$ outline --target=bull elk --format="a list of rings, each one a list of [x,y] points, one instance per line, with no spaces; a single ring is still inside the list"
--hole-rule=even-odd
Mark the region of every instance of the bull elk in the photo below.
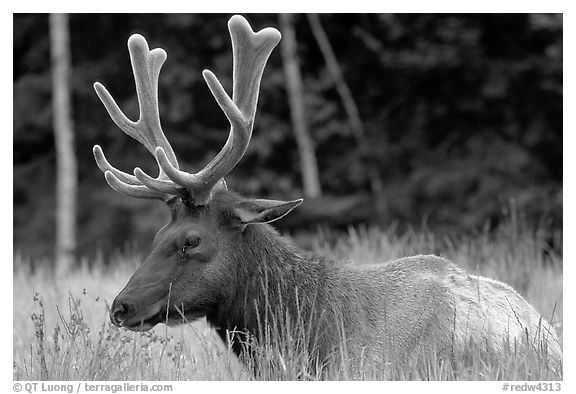
[[[527,336],[537,337],[551,361],[561,362],[562,352],[556,332],[527,301],[508,285],[488,278],[468,274],[450,261],[429,254],[403,258],[381,265],[343,265],[306,253],[279,236],[269,223],[279,219],[298,206],[303,200],[283,201],[244,198],[228,190],[224,178],[241,159],[250,141],[254,122],[261,79],[266,62],[282,35],[275,28],[266,28],[256,33],[242,16],[233,16],[228,23],[233,53],[233,90],[231,99],[213,73],[205,69],[203,76],[216,101],[231,124],[228,139],[219,153],[199,172],[191,173],[181,170],[176,156],[161,128],[157,95],[159,72],[168,55],[161,49],[150,50],[143,36],[131,35],[128,45],[136,86],[140,115],[135,123],[124,115],[103,85],[95,82],[94,89],[117,127],[145,146],[158,162],[159,174],[155,179],[137,167],[130,175],[110,165],[98,144],[93,149],[95,159],[111,189],[131,197],[162,200],[171,211],[171,219],[155,236],[151,251],[113,302],[110,312],[112,324],[134,331],[149,330],[158,323],[177,324],[205,318],[224,341],[231,341],[230,332],[248,333],[261,341],[263,323],[273,324],[276,319],[298,319],[298,315],[305,316],[301,321],[315,333],[308,344],[310,352],[323,360],[341,347],[343,337],[351,349],[379,352],[392,361],[423,351],[434,343],[435,349],[457,351],[465,349],[473,339],[495,354],[503,352],[506,343],[525,341]],[[240,356],[247,347],[232,338],[232,348]]]

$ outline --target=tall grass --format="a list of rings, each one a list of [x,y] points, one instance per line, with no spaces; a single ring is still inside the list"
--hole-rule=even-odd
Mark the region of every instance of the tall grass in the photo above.
[[[498,358],[483,357],[481,349],[473,344],[462,354],[451,360],[443,359],[433,354],[420,355],[400,365],[368,358],[358,363],[351,363],[344,342],[328,367],[319,364],[307,351],[311,333],[303,321],[279,318],[273,327],[261,327],[267,332],[262,343],[255,343],[248,338],[245,345],[250,347],[249,356],[240,361],[203,320],[176,327],[157,326],[149,332],[133,333],[111,325],[107,316],[109,305],[136,267],[141,256],[117,256],[106,268],[103,264],[80,268],[57,278],[50,270],[40,267],[32,270],[16,256],[14,263],[14,380],[226,380],[249,379],[283,380],[302,379],[362,379],[371,380],[394,379],[453,380],[554,380],[563,378],[561,368],[552,368],[544,361],[537,349],[519,354],[514,345],[509,346],[510,352]],[[331,258],[357,264],[381,263],[399,257],[413,254],[432,253],[448,258],[470,272],[491,277],[511,284],[550,321],[562,338],[562,252],[549,250],[540,231],[529,231],[511,220],[494,232],[484,232],[475,236],[439,237],[428,231],[409,231],[399,236],[394,229],[383,230],[367,227],[351,228],[346,235],[323,231],[315,238],[313,251]]]

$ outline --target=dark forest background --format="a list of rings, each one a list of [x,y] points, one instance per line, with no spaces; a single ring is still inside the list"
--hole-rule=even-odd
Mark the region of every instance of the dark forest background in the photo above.
[[[319,16],[360,116],[362,133],[352,126],[306,15],[296,15],[293,19],[298,47],[298,60],[303,80],[306,117],[318,164],[323,197],[312,198],[276,225],[299,235],[325,226],[339,231],[359,222],[386,227],[397,222],[399,230],[422,226],[447,234],[471,233],[496,227],[510,209],[521,214],[525,224],[554,233],[562,230],[562,15],[505,14],[435,15],[324,14]],[[132,245],[150,245],[153,234],[167,220],[168,212],[159,202],[128,198],[111,191],[93,160],[92,145],[100,143],[112,165],[131,173],[137,165],[150,173],[155,171],[155,161],[142,146],[119,130],[109,117],[92,88],[94,81],[103,82],[129,117],[137,118],[137,103],[126,43],[132,32],[144,35],[152,48],[161,46],[169,53],[159,81],[160,112],[164,130],[185,169],[196,171],[213,157],[227,139],[229,125],[201,77],[203,68],[212,69],[229,91],[231,86],[232,56],[226,23],[230,15],[220,14],[136,15],[76,14],[70,16],[74,131],[78,164],[78,256],[91,255]],[[52,256],[55,246],[55,149],[52,122],[50,48],[48,15],[14,15],[14,150],[14,251],[29,257]],[[291,199],[303,196],[300,160],[291,122],[281,52],[279,47],[273,53],[264,72],[253,137],[245,157],[226,179],[230,188],[250,197]],[[245,15],[255,30],[270,26],[279,27],[279,15],[271,14]]]

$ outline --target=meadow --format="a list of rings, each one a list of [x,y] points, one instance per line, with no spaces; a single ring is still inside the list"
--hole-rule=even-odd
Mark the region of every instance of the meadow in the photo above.
[[[85,262],[72,271],[58,274],[47,268],[48,264],[37,263],[34,269],[18,255],[14,256],[13,287],[13,379],[18,380],[267,380],[319,379],[342,380],[354,379],[377,380],[562,380],[562,368],[552,368],[536,349],[521,358],[510,345],[510,352],[497,359],[485,359],[472,347],[458,359],[447,362],[430,356],[401,366],[387,365],[371,365],[360,371],[348,367],[344,348],[338,368],[313,372],[306,357],[295,344],[263,343],[259,352],[243,363],[224,345],[204,320],[176,327],[157,326],[149,332],[136,333],[112,326],[108,317],[109,305],[134,271],[143,256],[133,253],[118,253],[107,261]],[[309,243],[309,249],[321,255],[350,264],[366,264],[381,263],[407,255],[432,253],[450,259],[471,273],[483,275],[508,283],[524,296],[554,327],[562,340],[563,331],[562,262],[561,234],[554,238],[554,251],[547,246],[543,228],[529,230],[513,216],[496,230],[479,232],[473,235],[441,236],[426,230],[409,230],[399,233],[393,226],[385,230],[365,227],[351,228],[344,234],[319,230]],[[259,363],[258,372],[254,375],[251,363]]]

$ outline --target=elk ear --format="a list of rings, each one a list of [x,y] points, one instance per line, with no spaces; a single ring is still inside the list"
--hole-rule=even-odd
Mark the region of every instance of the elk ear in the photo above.
[[[252,199],[250,200],[246,200],[236,203],[233,207],[233,214],[236,220],[238,220],[240,225],[245,225],[259,223],[268,223],[279,219],[286,215],[303,201],[303,199],[299,199],[291,201],[284,201],[260,199]]]

